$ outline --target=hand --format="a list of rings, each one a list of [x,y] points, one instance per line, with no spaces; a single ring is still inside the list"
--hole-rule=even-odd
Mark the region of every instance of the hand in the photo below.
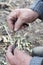
[[[23,23],[30,23],[34,21],[38,16],[38,13],[30,9],[16,9],[12,11],[9,15],[7,19],[8,24],[10,28],[11,29],[15,31],[16,31],[22,27]]]
[[[8,63],[10,63],[10,65],[29,65],[32,58],[32,57],[28,55],[24,52],[19,50],[16,48],[14,51],[14,56],[11,51],[12,51],[12,46],[9,46],[7,51],[6,56]]]

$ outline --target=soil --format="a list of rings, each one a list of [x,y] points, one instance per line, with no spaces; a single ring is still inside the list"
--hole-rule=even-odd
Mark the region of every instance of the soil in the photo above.
[[[43,21],[39,19],[35,20],[36,21],[30,24],[29,25],[27,28],[20,30],[15,33],[14,33],[14,35],[12,35],[11,31],[9,31],[8,25],[7,25],[7,17],[8,15],[13,9],[17,9],[17,8],[29,8],[29,6],[31,5],[31,3],[33,3],[34,2],[34,0],[0,0],[0,37],[2,39],[3,38],[4,39],[4,42],[2,42],[0,43],[0,65],[7,65],[6,59],[5,59],[5,50],[7,45],[10,45],[11,43],[13,44],[13,43],[15,43],[16,40],[20,43],[18,47],[23,50],[25,51],[27,50],[27,52],[31,51],[31,50],[33,47],[36,47],[36,46],[43,46]],[[8,33],[10,33],[8,34]],[[10,36],[9,35],[10,34]],[[10,37],[12,37],[10,38]],[[7,32],[8,31],[8,32]],[[27,49],[28,48],[28,49]],[[29,50],[30,49],[30,50]]]

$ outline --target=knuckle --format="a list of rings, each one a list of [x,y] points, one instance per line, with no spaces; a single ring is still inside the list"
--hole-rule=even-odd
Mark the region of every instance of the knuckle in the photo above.
[[[7,22],[11,21],[12,17],[9,15],[7,18]]]
[[[9,20],[13,17],[14,13],[15,12],[12,12],[8,15],[7,20]]]

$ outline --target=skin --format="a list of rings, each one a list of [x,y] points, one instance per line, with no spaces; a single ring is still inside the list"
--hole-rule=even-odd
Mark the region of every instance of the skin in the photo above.
[[[20,30],[18,29],[22,28],[23,23],[31,23],[39,17],[38,13],[30,9],[15,9],[17,10],[13,10],[9,15],[7,19],[8,24],[9,28],[15,31]],[[19,50],[16,48],[14,51],[14,56],[11,51],[12,50],[12,46],[9,46],[6,54],[6,59],[10,65],[30,65],[30,60],[31,62],[32,57],[28,55],[24,52]],[[14,19],[15,21],[13,21]],[[16,19],[17,19],[18,20],[16,20]]]
[[[21,65],[19,64],[24,65],[29,65],[32,58],[32,57],[28,55],[24,52],[19,50],[19,49],[16,48],[14,51],[14,56],[11,51],[12,49],[12,44],[10,47],[9,45],[6,55],[7,62],[11,65]]]
[[[13,10],[9,15],[7,19],[8,24],[9,28],[15,31],[19,30],[22,26],[23,23],[31,23],[36,19],[37,19],[39,15],[38,14],[37,12],[33,11],[30,9],[15,9],[17,10]],[[12,23],[16,22],[15,23],[15,24]],[[11,21],[14,20],[16,21]],[[16,20],[17,18],[17,22]]]

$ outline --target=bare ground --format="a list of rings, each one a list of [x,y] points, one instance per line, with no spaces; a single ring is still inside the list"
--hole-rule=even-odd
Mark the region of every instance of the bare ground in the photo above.
[[[7,39],[7,43],[0,43],[0,65],[7,65],[6,61],[5,61],[5,48],[9,41],[9,45],[13,41],[14,44],[15,40],[18,40],[18,42],[21,43],[19,44],[20,46],[19,47],[21,49],[25,50],[25,49],[28,50],[29,53],[29,50],[27,48],[30,48],[30,49],[36,46],[43,46],[43,21],[42,21],[38,19],[34,23],[29,24],[29,27],[25,28],[24,30],[19,30],[19,31],[17,31],[14,35],[14,36],[12,35],[11,38],[14,38],[11,40],[11,39],[9,39],[9,35],[7,35],[7,32],[5,32],[5,29],[3,28],[3,24],[5,27],[9,27],[7,26],[7,22],[6,22],[7,21],[7,18],[6,18],[8,15],[13,9],[16,9],[16,8],[29,8],[29,5],[33,2],[33,0],[0,0],[0,39],[1,37],[4,38],[5,41],[4,42],[6,42],[6,40],[5,39],[7,37],[8,39]],[[9,28],[8,31],[9,31]],[[11,33],[9,32],[11,34]],[[5,36],[3,37],[3,36]],[[4,37],[5,37],[5,38]]]

